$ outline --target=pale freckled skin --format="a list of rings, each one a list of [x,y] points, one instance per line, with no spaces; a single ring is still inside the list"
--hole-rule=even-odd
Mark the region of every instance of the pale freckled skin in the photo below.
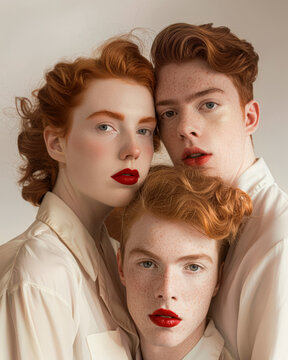
[[[240,104],[239,94],[231,79],[226,75],[213,70],[202,60],[193,60],[186,63],[165,65],[159,72],[156,93],[156,110],[160,119],[160,135],[174,164],[181,163],[184,149],[195,146],[212,155],[209,161],[204,165],[211,175],[218,175],[231,184],[256,160],[250,136],[256,129],[258,122],[258,116],[253,115],[259,110],[257,102],[248,103],[243,110]],[[187,97],[198,92],[213,88],[222,90],[187,101]],[[213,109],[205,109],[205,103],[216,103]],[[168,111],[172,111],[176,114],[169,118],[162,116]],[[157,105],[160,101],[171,100],[172,104]]]
[[[144,215],[131,226],[129,237],[125,246],[125,255],[123,265],[119,267],[121,279],[126,288],[128,309],[140,333],[142,351],[145,359],[165,359],[165,355],[176,360],[181,359],[189,352],[202,336],[206,325],[206,317],[212,297],[216,295],[219,286],[218,271],[218,252],[215,240],[208,238],[190,225],[177,221],[169,221],[144,213]],[[183,320],[176,327],[170,328],[159,327],[150,320],[149,315],[159,308],[169,309],[177,314]],[[182,260],[185,256],[190,256],[196,254],[204,254],[210,257],[211,262],[205,258]],[[150,268],[144,268],[140,263],[149,261],[155,264]],[[199,271],[194,272],[188,268],[192,264],[199,265]],[[148,251],[155,255],[149,257],[144,251]],[[135,249],[140,249],[140,252],[134,253]]]
[[[60,138],[62,153],[60,162],[60,168],[56,184],[53,191],[68,204],[85,225],[91,234],[95,233],[94,228],[102,222],[113,207],[125,206],[133,197],[137,189],[144,180],[149,170],[154,151],[153,146],[153,132],[156,125],[153,97],[147,88],[134,82],[117,79],[96,79],[91,81],[83,96],[81,103],[72,111],[72,126],[67,138]],[[111,176],[126,168],[138,170],[140,176],[138,182],[131,186],[121,184],[114,180]],[[118,119],[102,113],[104,110],[116,113],[120,113],[123,119]],[[147,129],[147,134],[139,133],[143,129]],[[101,113],[96,116],[90,116],[98,112]],[[145,118],[154,120],[148,120],[144,123]]]

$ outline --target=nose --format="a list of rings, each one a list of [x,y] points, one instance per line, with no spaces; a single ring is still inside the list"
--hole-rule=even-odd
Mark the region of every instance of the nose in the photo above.
[[[138,159],[140,155],[141,152],[140,147],[137,141],[134,137],[130,136],[131,137],[127,137],[120,150],[119,156],[121,160]]]
[[[182,139],[187,139],[196,137],[200,137],[202,135],[203,127],[201,121],[197,115],[191,111],[186,111],[181,114],[180,114],[177,126],[177,135]]]
[[[177,300],[179,295],[177,293],[177,280],[173,273],[174,272],[170,269],[165,269],[161,275],[159,277],[158,282],[157,280],[156,293],[155,291],[156,298],[166,300]]]

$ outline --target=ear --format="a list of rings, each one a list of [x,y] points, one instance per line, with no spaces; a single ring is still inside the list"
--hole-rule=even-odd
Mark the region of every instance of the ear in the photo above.
[[[246,130],[248,135],[252,135],[256,130],[258,126],[259,120],[260,111],[259,108],[259,103],[254,100],[252,100],[246,104],[245,107],[245,122]]]
[[[51,158],[59,162],[65,163],[65,139],[61,136],[59,135],[59,131],[56,129],[49,126],[47,126],[44,130],[44,138],[48,154],[49,154]]]
[[[120,249],[118,249],[117,254],[117,260],[119,276],[121,281],[124,286],[126,286],[126,283],[124,274],[122,264]]]
[[[224,262],[221,262],[223,263],[219,266],[218,275],[217,283],[214,290],[212,297],[216,296],[217,292],[218,293],[222,280],[222,276],[223,272]]]

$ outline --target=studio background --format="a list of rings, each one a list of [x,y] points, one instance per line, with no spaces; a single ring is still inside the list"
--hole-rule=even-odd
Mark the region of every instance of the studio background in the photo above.
[[[20,189],[17,184],[18,176],[18,167],[21,163],[17,150],[17,137],[19,122],[14,105],[15,96],[30,96],[31,91],[39,86],[44,73],[57,62],[64,59],[74,59],[79,56],[89,56],[96,47],[109,37],[127,32],[136,27],[147,28],[146,44],[148,49],[155,34],[167,25],[177,22],[189,22],[197,25],[213,21],[215,26],[226,25],[238,36],[252,42],[260,57],[259,73],[254,90],[255,99],[259,101],[261,110],[260,125],[254,137],[256,155],[264,157],[281,188],[288,193],[288,124],[287,117],[288,95],[288,72],[287,68],[288,50],[288,25],[287,20],[288,4],[286,0],[265,1],[261,0],[203,0],[199,1],[193,0],[104,0],[51,0],[47,1],[31,0],[3,0],[0,5],[0,162],[1,169],[0,186],[0,244],[5,242],[24,231],[34,219],[37,209],[22,199]],[[168,160],[164,151],[154,161]]]

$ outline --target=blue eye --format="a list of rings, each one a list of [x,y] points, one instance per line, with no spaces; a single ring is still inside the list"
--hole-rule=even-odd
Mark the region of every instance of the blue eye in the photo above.
[[[147,135],[150,135],[151,134],[151,130],[149,129],[148,129],[142,128],[144,129],[139,129],[138,132],[140,135],[145,135],[143,136]]]
[[[206,104],[205,102],[205,107],[209,110],[215,109],[214,108],[218,105],[214,102],[207,102]]]
[[[112,127],[110,125],[106,124],[99,124],[97,128],[102,131],[105,132],[112,129]]]
[[[140,263],[140,267],[141,266],[145,268],[151,268],[153,266],[153,262],[151,261],[144,261]]]
[[[191,264],[188,266],[189,270],[190,270],[194,272],[196,272],[200,270],[200,266],[196,264]]]

